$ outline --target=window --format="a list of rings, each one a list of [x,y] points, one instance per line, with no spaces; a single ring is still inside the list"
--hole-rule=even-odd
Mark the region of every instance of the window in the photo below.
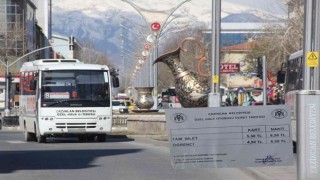
[[[76,106],[78,107],[95,106],[97,107],[104,106],[110,107],[110,94],[109,89],[108,76],[106,71],[98,70],[57,70],[55,71],[44,71],[42,74],[41,90],[41,94],[42,106],[53,107],[65,107]]]

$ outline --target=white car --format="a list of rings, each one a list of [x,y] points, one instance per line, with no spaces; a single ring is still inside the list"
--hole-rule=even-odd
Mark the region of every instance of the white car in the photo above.
[[[128,108],[126,104],[125,100],[112,100],[112,110],[115,111],[119,111],[121,113],[128,113]]]

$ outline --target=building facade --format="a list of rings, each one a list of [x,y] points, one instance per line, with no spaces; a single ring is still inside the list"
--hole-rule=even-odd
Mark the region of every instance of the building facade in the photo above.
[[[27,53],[32,53],[19,61],[18,61],[10,67],[9,71],[14,73],[18,72],[23,62],[35,59],[42,58],[48,58],[50,54],[48,50],[44,51],[35,51],[38,49],[43,47],[48,46],[51,35],[51,0],[0,0],[0,59],[2,62],[10,64]],[[6,68],[1,66],[0,73],[3,74]]]
[[[83,49],[82,45],[78,40],[78,39],[72,36],[68,37],[55,34],[53,34],[52,37],[52,44],[50,45],[53,45],[53,58],[62,59],[78,59],[81,61],[83,61],[82,56],[82,49]]]
[[[52,38],[52,13],[51,9],[52,5],[52,0],[33,0],[37,8],[36,12],[37,30],[37,37],[36,48],[38,49],[42,47],[50,46],[51,45],[50,41]],[[41,58],[52,58],[52,53],[50,49],[50,48],[42,50],[41,53]]]

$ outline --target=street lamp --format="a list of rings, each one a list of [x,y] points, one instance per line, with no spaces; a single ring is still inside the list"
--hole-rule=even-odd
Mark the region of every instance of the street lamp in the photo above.
[[[145,34],[151,34],[151,32],[149,28],[147,26],[143,25],[140,24],[130,19],[123,16],[120,17],[128,21],[138,29],[138,31],[141,36],[145,36]],[[146,31],[147,32],[142,32],[142,31]],[[138,26],[140,28],[137,28]]]
[[[220,107],[220,100],[221,102],[220,93],[220,75],[219,77],[220,71],[220,39],[221,19],[221,0],[212,0],[212,49],[212,53],[211,72],[212,70],[211,79],[212,79],[211,84],[211,92],[209,93],[208,100],[208,106],[211,107]]]
[[[120,47],[122,48],[122,52],[124,55],[125,51],[128,53],[130,53],[136,56],[137,57],[132,59],[140,58],[141,60],[141,55],[138,54],[140,53],[134,52],[132,51],[124,48],[124,46],[130,44],[128,43],[124,44]],[[124,43],[124,40],[130,41],[132,40],[130,40],[126,38],[125,39],[123,35],[120,35],[123,39],[122,43],[123,42]],[[138,49],[136,51],[140,52],[144,49]],[[139,78],[142,78],[142,74],[141,75],[140,73]],[[136,49],[133,47],[132,47],[128,46],[132,49]],[[123,58],[123,62],[124,64],[124,60]],[[142,81],[140,82],[144,82],[146,81]]]
[[[149,53],[146,49],[146,42],[142,42],[148,39],[147,36],[144,35],[143,32],[139,31],[139,33],[134,32],[128,28],[126,27],[122,24],[120,24],[121,27],[131,33],[140,43],[143,48],[141,51],[141,56],[140,55],[141,59],[146,60],[146,58],[149,55]],[[143,64],[138,64],[139,66],[140,70],[141,74],[140,72],[141,79],[143,79],[139,85],[147,84],[149,82],[148,78],[150,77],[147,67],[148,67],[147,63],[148,63],[152,64],[148,61],[147,61],[141,70],[140,66]],[[130,41],[132,41],[125,37],[121,34],[120,36],[124,39]],[[145,58],[142,58],[142,57],[146,57]],[[140,39],[142,38],[143,40]],[[135,23],[134,25],[136,25]],[[143,63],[144,65],[144,62]]]
[[[165,11],[152,11],[144,9],[140,7],[139,7],[130,1],[128,0],[121,0],[131,5],[142,17],[146,23],[154,33],[155,38],[153,50],[153,60],[155,60],[158,55],[158,39],[160,36],[163,29],[166,25],[169,18],[175,11],[177,9],[185,3],[190,1],[192,0],[185,0],[172,9]],[[154,105],[153,109],[157,109],[157,93],[157,87],[158,89],[157,82],[157,65],[154,65],[153,68],[153,76],[151,84],[153,84],[154,89],[153,96],[154,101]],[[163,22],[158,23],[154,18],[155,16],[156,15],[164,17],[164,15],[166,15]],[[152,69],[152,65],[150,65],[150,70]],[[150,16],[150,14],[153,14],[154,16]]]
[[[19,58],[18,58],[10,64],[8,62],[7,57],[5,57],[5,61],[4,63],[1,59],[0,62],[1,64],[5,66],[6,70],[6,79],[5,96],[5,108],[4,112],[5,116],[9,116],[10,111],[9,108],[9,76],[10,78],[9,71],[9,67],[16,63],[22,59],[36,52],[53,47],[64,46],[70,46],[68,45],[59,45],[55,46],[48,46],[41,48],[35,50],[28,53],[24,55]]]

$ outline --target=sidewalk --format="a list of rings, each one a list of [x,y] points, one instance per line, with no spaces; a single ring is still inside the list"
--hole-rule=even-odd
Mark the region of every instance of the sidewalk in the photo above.
[[[2,129],[0,130],[5,131],[22,131],[20,127],[16,126],[9,127],[5,126],[2,126]]]

